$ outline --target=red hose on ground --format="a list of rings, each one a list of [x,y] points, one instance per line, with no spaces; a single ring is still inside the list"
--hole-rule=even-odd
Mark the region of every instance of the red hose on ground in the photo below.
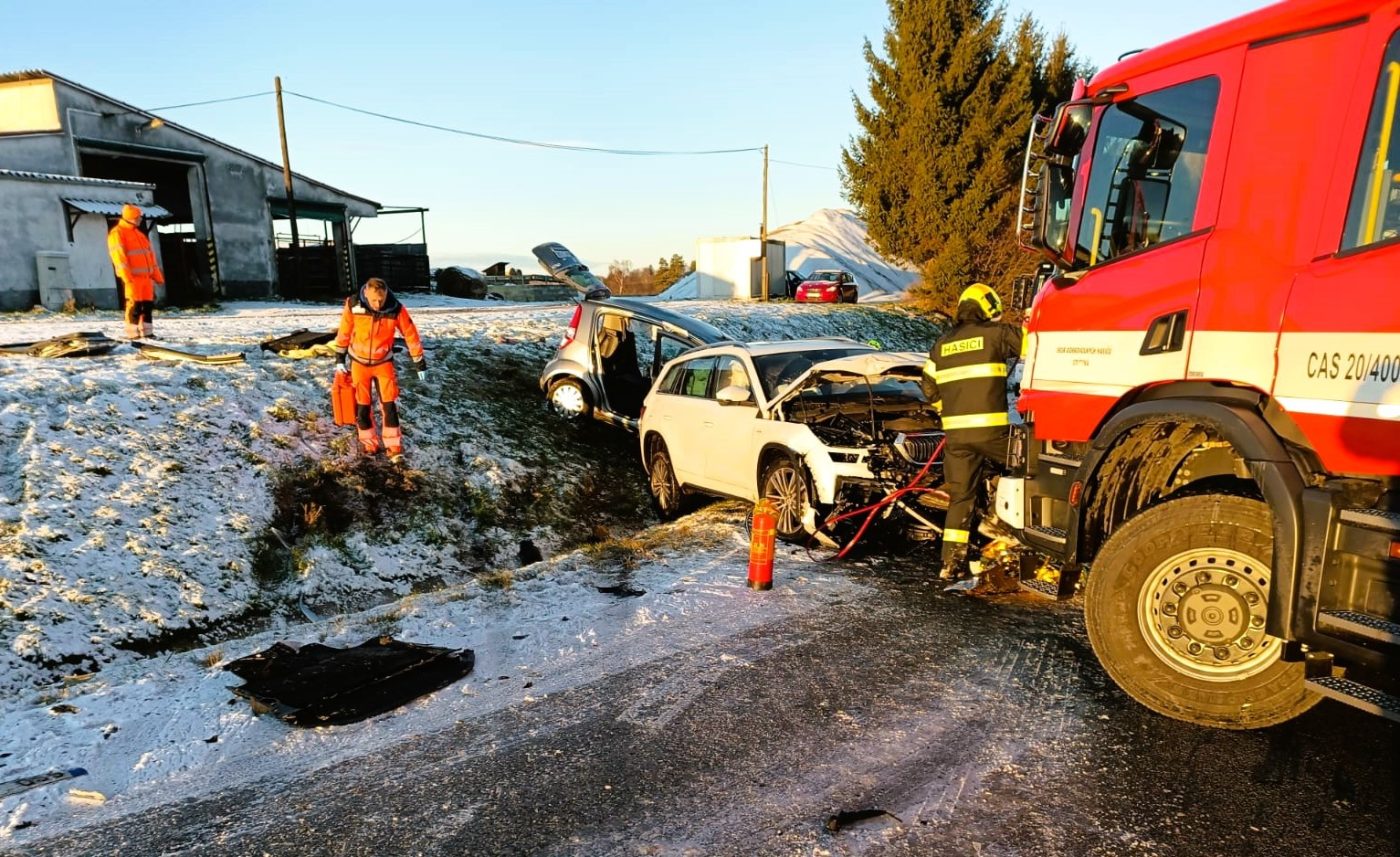
[[[865,512],[866,517],[856,534],[836,555],[835,559],[843,559],[862,537],[878,511],[882,508],[905,494],[930,492],[936,489],[919,488],[915,487],[926,474],[943,450],[946,440],[946,436],[939,441],[933,453],[919,473],[906,485],[893,491],[877,502],[843,514],[824,525],[829,527]]]

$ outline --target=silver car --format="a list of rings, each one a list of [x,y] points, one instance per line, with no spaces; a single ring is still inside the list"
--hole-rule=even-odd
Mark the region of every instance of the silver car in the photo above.
[[[661,367],[689,348],[729,340],[719,328],[647,301],[612,296],[607,288],[563,246],[552,242],[533,249],[536,256],[552,275],[582,292],[555,355],[544,367],[539,382],[553,411],[566,419],[575,420],[591,417],[635,431],[642,403]]]

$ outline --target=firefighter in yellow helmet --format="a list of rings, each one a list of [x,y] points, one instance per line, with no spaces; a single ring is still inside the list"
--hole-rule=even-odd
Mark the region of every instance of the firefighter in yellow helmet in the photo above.
[[[989,461],[1005,466],[1010,432],[1007,381],[1010,365],[1021,355],[1023,335],[1019,327],[1001,322],[1003,306],[994,290],[978,282],[961,293],[954,325],[934,342],[923,370],[922,386],[929,401],[940,414],[946,437],[944,453],[945,489],[951,497],[943,537],[940,577],[952,581],[980,574],[980,566],[968,562],[969,537],[979,488]]]
[[[142,212],[136,205],[126,204],[121,208],[121,220],[108,234],[109,254],[116,273],[124,285],[125,307],[125,339],[154,338],[152,317],[155,298],[155,285],[164,283],[163,275],[149,239],[141,228]]]

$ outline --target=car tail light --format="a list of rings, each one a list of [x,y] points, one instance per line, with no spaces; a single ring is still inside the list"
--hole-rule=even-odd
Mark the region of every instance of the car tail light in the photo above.
[[[576,337],[582,314],[582,304],[576,306],[560,347],[561,348],[568,346]]]

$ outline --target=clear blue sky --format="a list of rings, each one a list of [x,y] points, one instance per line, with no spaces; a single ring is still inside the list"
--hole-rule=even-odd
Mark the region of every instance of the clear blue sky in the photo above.
[[[383,113],[505,136],[631,149],[708,149],[771,145],[772,158],[834,167],[855,126],[850,97],[867,91],[862,39],[878,42],[888,17],[884,0],[747,0],[572,2],[441,0],[199,3],[0,0],[0,70],[43,68],[145,109],[269,90],[279,73],[285,88]],[[677,251],[690,259],[696,237],[756,233],[760,219],[761,158],[755,153],[706,157],[640,158],[522,148],[409,127],[289,97],[286,104],[292,163],[296,171],[385,204],[428,206],[427,233],[434,264],[524,262],[532,245],[561,240],[596,268],[620,258],[642,265]],[[1249,0],[1182,0],[1164,5],[1081,0],[1071,3],[1007,3],[1013,16],[1029,8],[1047,30],[1068,32],[1082,55],[1101,68],[1127,49],[1149,46],[1263,5]],[[279,159],[274,101],[268,98],[168,111],[166,117],[274,161]],[[774,164],[770,179],[770,226],[801,219],[820,207],[845,207],[835,171]],[[416,216],[364,221],[356,235],[358,242],[396,241],[418,229]]]

